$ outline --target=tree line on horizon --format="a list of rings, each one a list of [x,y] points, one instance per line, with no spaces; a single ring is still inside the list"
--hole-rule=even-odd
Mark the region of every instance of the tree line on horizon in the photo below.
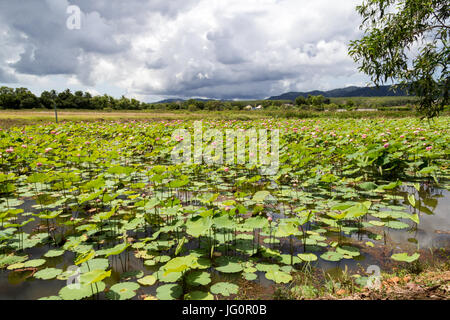
[[[69,88],[59,93],[55,90],[43,91],[39,97],[26,88],[18,88],[0,87],[0,109],[18,110],[23,109],[75,109],[107,111],[120,110],[181,110],[196,111],[200,110],[213,111],[230,110],[234,111],[245,110],[250,107],[255,108],[259,106],[263,109],[273,110],[299,108],[300,109],[321,111],[325,110],[350,109],[360,106],[369,107],[387,107],[403,105],[413,103],[410,96],[402,99],[396,97],[362,98],[327,98],[322,95],[305,97],[300,95],[294,101],[288,100],[264,100],[242,101],[198,100],[194,99],[156,103],[147,103],[131,98],[115,98],[106,94],[94,96],[88,92],[78,91],[72,92]]]

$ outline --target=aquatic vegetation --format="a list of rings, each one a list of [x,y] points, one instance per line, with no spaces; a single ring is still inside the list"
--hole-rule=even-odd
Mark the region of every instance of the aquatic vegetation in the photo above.
[[[193,121],[158,121],[66,123],[18,127],[0,131],[0,269],[21,280],[36,279],[67,284],[45,299],[83,299],[87,298],[132,299],[141,295],[161,299],[218,299],[239,293],[238,281],[258,282],[263,278],[273,284],[289,285],[297,271],[322,263],[336,265],[350,261],[360,262],[385,243],[387,231],[409,232],[418,228],[424,216],[432,216],[436,202],[422,195],[427,185],[449,190],[449,147],[448,118],[443,117],[429,125],[414,119],[318,120],[204,121],[204,128],[244,130],[251,128],[280,130],[280,167],[275,175],[262,175],[258,164],[221,164],[171,163],[171,151],[182,139],[173,139],[172,134],[176,129],[194,130]],[[388,257],[392,263],[411,263],[423,257],[420,246],[412,239],[413,250],[395,249]],[[306,285],[297,290],[313,295]],[[245,160],[257,155],[245,153]],[[203,140],[204,148],[212,142]]]

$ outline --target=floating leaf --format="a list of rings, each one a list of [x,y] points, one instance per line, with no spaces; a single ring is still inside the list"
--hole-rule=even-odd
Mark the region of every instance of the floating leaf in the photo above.
[[[194,291],[186,294],[185,293],[184,300],[214,300],[214,296],[209,293],[209,292],[198,291]]]
[[[315,254],[311,253],[302,253],[304,254],[300,254],[296,255],[303,261],[310,262],[316,261],[317,260],[317,256]]]
[[[406,253],[399,253],[391,256],[392,259],[397,261],[406,262],[410,263],[416,261],[420,256],[420,254],[418,253],[414,253],[414,254],[410,256]]]
[[[24,264],[24,268],[33,268],[41,266],[45,264],[46,262],[46,260],[44,259],[36,259],[34,260],[30,260],[25,262]]]
[[[323,259],[323,260],[335,262],[342,260],[344,257],[343,255],[337,252],[330,251],[325,253],[324,253],[319,257]]]
[[[95,251],[93,250],[91,250],[84,253],[81,253],[76,259],[74,263],[76,264],[74,265],[79,265],[91,259],[95,256]]]
[[[44,257],[50,258],[62,256],[65,252],[65,250],[63,249],[55,249],[51,250],[47,251],[48,252],[44,254]]]
[[[182,295],[183,291],[182,287],[180,285],[176,284],[167,284],[169,285],[164,285],[157,288],[156,293],[158,299],[163,300],[173,300],[178,298]]]
[[[257,279],[257,275],[254,273],[243,273],[243,276],[246,280],[251,281],[255,280]]]
[[[103,282],[99,282],[94,285],[92,285],[70,284],[62,288],[59,292],[59,296],[64,300],[79,300],[90,297],[93,295],[103,291],[105,289],[105,285]]]
[[[48,280],[56,278],[56,277],[62,273],[62,270],[60,269],[50,268],[46,268],[35,273],[34,276],[35,278],[44,280]]]
[[[239,286],[235,284],[226,282],[221,282],[214,284],[210,289],[211,293],[216,294],[216,295],[220,294],[227,297],[233,294],[237,294],[239,290]]]
[[[336,248],[336,252],[340,253],[343,255],[347,255],[353,257],[359,256],[360,254],[359,250],[357,248],[348,246],[341,246],[343,247],[338,247]]]
[[[265,275],[267,279],[271,280],[277,283],[288,283],[292,280],[292,276],[288,273],[282,271],[276,270],[269,270]]]
[[[157,278],[156,277],[152,275],[149,275],[137,280],[138,283],[144,286],[151,286],[155,284],[157,280]]]
[[[80,281],[82,285],[88,285],[96,283],[103,280],[104,279],[111,276],[111,270],[107,271],[101,270],[94,270],[81,274]]]
[[[108,292],[107,291],[106,297],[111,300],[127,300],[133,298],[136,294],[136,292],[134,292],[140,288],[139,284],[132,282],[125,282],[123,283],[119,283],[112,286]]]
[[[221,257],[216,260],[217,264],[218,262],[218,267],[216,267],[216,270],[225,273],[235,273],[240,272],[244,269],[243,268],[239,260],[233,257]]]
[[[206,285],[210,283],[211,282],[211,278],[209,273],[204,271],[196,271],[189,273],[186,278],[186,281],[188,285],[195,286]]]

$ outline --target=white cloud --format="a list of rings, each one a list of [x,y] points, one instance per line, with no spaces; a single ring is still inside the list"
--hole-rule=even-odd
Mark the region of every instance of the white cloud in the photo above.
[[[134,96],[149,99],[166,96],[228,98],[250,98],[265,97],[293,90],[332,89],[350,83],[364,82],[364,77],[358,74],[352,60],[347,54],[348,41],[358,36],[359,19],[354,8],[361,0],[334,1],[328,0],[246,0],[138,1],[101,1],[24,0],[20,2],[0,1],[0,28],[7,31],[0,32],[0,43],[6,48],[0,55],[0,78],[4,73],[26,85],[30,85],[30,75],[33,75],[33,85],[43,89],[53,89],[45,86],[55,84],[89,88],[98,92],[103,88],[114,89],[109,94]],[[83,13],[81,30],[69,30],[65,28],[66,8],[70,4],[79,5]],[[26,18],[17,22],[19,17]]]

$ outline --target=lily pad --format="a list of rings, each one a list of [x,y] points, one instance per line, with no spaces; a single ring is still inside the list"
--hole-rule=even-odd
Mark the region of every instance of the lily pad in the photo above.
[[[399,253],[391,256],[392,259],[397,261],[410,263],[416,261],[420,256],[420,254],[419,253],[415,253],[410,256],[406,253]]]
[[[103,282],[99,282],[93,285],[70,284],[62,288],[59,292],[59,296],[64,300],[79,300],[90,297],[94,294],[101,292],[105,289],[105,285]]]
[[[220,294],[227,297],[233,294],[237,294],[239,290],[239,286],[235,284],[226,282],[219,282],[210,287],[211,293],[218,295],[219,294]]]
[[[209,273],[204,271],[196,271],[189,273],[186,278],[186,281],[189,285],[194,286],[206,285],[210,283],[211,282],[211,278]]]
[[[232,257],[220,257],[215,261],[220,265],[215,269],[218,271],[225,273],[237,273],[242,271],[243,269],[242,265],[239,260]]]
[[[330,251],[325,253],[324,253],[319,257],[323,259],[323,260],[335,262],[342,260],[344,258],[343,254],[336,252]]]
[[[65,252],[65,250],[63,249],[55,249],[51,250],[47,251],[48,252],[44,254],[44,257],[50,258],[62,256]]]
[[[185,293],[184,300],[214,300],[214,296],[210,293],[208,292],[198,291],[194,291],[186,294]]]
[[[139,284],[132,282],[125,282],[123,283],[119,283],[112,286],[108,292],[107,291],[106,297],[111,300],[127,300],[133,298],[136,294],[136,292],[134,292],[140,288]]]
[[[251,281],[255,280],[257,279],[257,275],[254,273],[243,273],[243,276],[246,280]]]
[[[354,257],[359,256],[360,254],[359,250],[357,248],[348,246],[344,246],[340,247],[337,247],[335,251],[343,255],[348,255]]]
[[[140,285],[147,286],[151,286],[155,284],[157,280],[157,278],[156,277],[152,275],[147,275],[149,276],[146,276],[137,280],[137,281]]]
[[[45,264],[46,262],[46,260],[44,259],[33,259],[35,260],[30,260],[25,262],[24,264],[24,268],[33,268],[41,266]]]
[[[163,300],[173,300],[177,299],[182,295],[183,291],[182,287],[180,285],[176,284],[166,284],[168,285],[164,285],[157,288],[156,293],[158,299]]]
[[[61,269],[51,268],[46,268],[35,273],[34,276],[35,278],[43,280],[48,280],[56,278],[56,277],[62,273],[62,271]]]
[[[289,283],[291,280],[292,282],[292,276],[288,273],[282,271],[276,270],[269,270],[265,275],[267,279],[271,280],[277,283]]]
[[[297,255],[302,261],[311,262],[316,261],[318,259],[316,255],[312,253],[302,253]]]

